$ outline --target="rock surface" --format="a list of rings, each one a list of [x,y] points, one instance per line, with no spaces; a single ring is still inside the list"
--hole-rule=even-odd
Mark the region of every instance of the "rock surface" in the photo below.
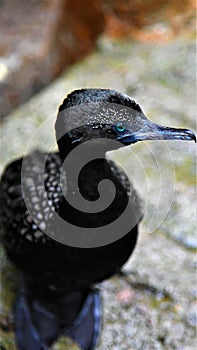
[[[167,1],[149,0],[139,1],[103,0],[99,2],[88,0],[28,0],[10,0],[8,1],[1,1],[0,6],[1,35],[0,40],[0,117],[6,116],[12,110],[39,91],[60,74],[63,69],[84,56],[95,47],[97,37],[104,31],[110,36],[117,37],[130,37],[135,40],[165,42],[182,33],[194,33],[195,19],[195,4],[194,0],[176,1]]]
[[[195,302],[196,256],[194,250],[196,246],[195,235],[195,174],[194,161],[196,145],[194,143],[173,141],[164,143],[158,141],[142,143],[113,152],[109,156],[114,157],[128,172],[146,204],[144,218],[140,228],[140,237],[136,250],[124,268],[125,273],[102,283],[104,312],[103,329],[97,350],[196,350],[195,324],[196,320]],[[196,113],[195,98],[195,43],[189,39],[178,39],[166,45],[134,43],[128,40],[123,42],[102,38],[99,42],[97,50],[82,62],[74,66],[44,91],[16,110],[2,125],[2,141],[1,168],[9,161],[34,147],[47,148],[55,148],[55,140],[53,127],[59,103],[69,91],[81,87],[104,87],[116,89],[133,96],[142,106],[146,114],[154,121],[167,125],[185,127],[195,130],[195,117]],[[13,322],[9,304],[13,301],[17,276],[14,269],[7,262],[1,249],[0,258],[1,279],[0,326],[0,347],[7,350],[14,349]],[[77,346],[62,338],[53,348],[53,350],[75,350]],[[29,142],[33,135],[33,143]]]
[[[104,26],[104,21],[101,9],[93,2],[87,0],[82,5],[82,1],[74,0],[44,0],[40,1],[34,0],[27,1],[21,0],[10,0],[9,2],[3,1],[0,6],[1,14],[1,36],[0,49],[1,53],[0,66],[0,79],[1,97],[0,101],[1,109],[0,116],[5,116],[14,108],[25,101],[52,81],[66,67],[80,58],[87,54],[94,45],[96,37],[101,33]]]

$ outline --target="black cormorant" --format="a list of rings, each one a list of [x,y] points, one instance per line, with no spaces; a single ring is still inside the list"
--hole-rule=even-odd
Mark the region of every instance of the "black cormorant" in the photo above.
[[[16,339],[19,350],[46,350],[62,334],[68,335],[81,345],[82,350],[94,349],[98,336],[100,327],[100,298],[98,290],[94,288],[95,284],[119,272],[123,264],[127,261],[135,246],[138,233],[138,224],[142,216],[141,202],[123,170],[113,162],[105,159],[106,151],[143,140],[171,139],[184,140],[195,140],[195,134],[189,130],[164,127],[148,120],[143,113],[141,108],[132,98],[114,90],[104,89],[81,89],[70,93],[60,106],[56,124],[56,133],[59,152],[48,154],[37,151],[8,165],[2,176],[0,188],[1,192],[0,218],[1,222],[1,238],[8,257],[21,270],[22,280],[15,306],[16,322]],[[73,184],[73,180],[78,170],[78,164],[85,155],[86,161],[80,172],[76,188]],[[112,181],[115,187],[111,187],[108,182],[103,183],[103,200],[99,201],[98,184],[105,179]],[[84,198],[84,202],[78,203],[78,194]],[[111,202],[106,205],[107,198],[111,198]],[[76,230],[70,232],[69,225]],[[74,152],[84,145],[80,152]],[[71,203],[80,204],[77,208]]]

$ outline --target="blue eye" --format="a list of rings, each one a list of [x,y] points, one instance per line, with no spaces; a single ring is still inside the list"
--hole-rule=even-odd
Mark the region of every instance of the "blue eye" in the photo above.
[[[121,124],[123,123],[118,123],[115,125],[115,129],[119,132],[123,132],[127,129]]]

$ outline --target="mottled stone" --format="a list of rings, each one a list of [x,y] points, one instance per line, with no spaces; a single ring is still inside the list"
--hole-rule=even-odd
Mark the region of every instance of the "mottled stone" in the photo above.
[[[89,0],[84,1],[72,0],[44,0],[40,1],[34,0],[27,1],[21,0],[11,0],[8,2],[3,0],[0,5],[1,21],[1,34],[0,49],[1,53],[0,66],[0,91],[1,95],[0,102],[1,105],[0,116],[5,116],[12,110],[48,84],[67,66],[79,59],[93,47],[97,35],[101,32],[104,25],[104,21],[101,9],[96,3]]]
[[[46,86],[62,72],[63,68],[67,67],[84,56],[95,47],[98,35],[105,31],[108,36],[133,38],[145,42],[160,42],[165,43],[183,33],[190,36],[195,36],[195,4],[194,0],[176,1],[165,1],[151,0],[139,1],[103,0],[99,2],[88,0],[28,0],[11,0],[0,2],[1,35],[0,40],[0,106],[0,117],[4,116]]]

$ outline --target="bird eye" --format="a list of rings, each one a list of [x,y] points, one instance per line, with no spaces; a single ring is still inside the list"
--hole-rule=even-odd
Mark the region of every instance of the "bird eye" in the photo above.
[[[118,123],[115,125],[115,129],[119,132],[124,132],[125,131],[125,127],[121,124],[123,123]]]

